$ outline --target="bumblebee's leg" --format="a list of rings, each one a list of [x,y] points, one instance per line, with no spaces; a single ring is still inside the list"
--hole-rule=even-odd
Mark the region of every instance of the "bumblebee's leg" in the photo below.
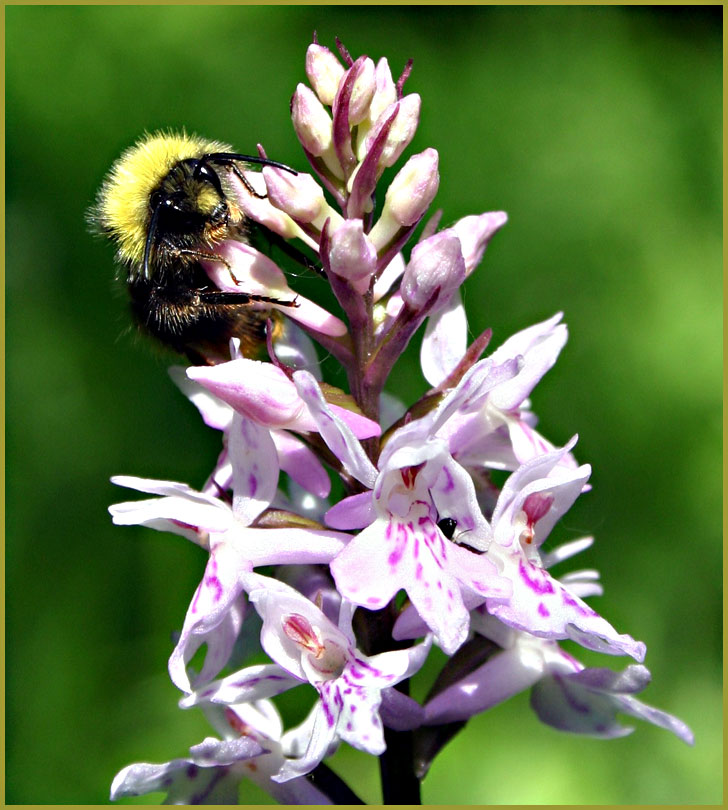
[[[322,267],[316,263],[304,253],[275,232],[265,228],[265,235],[271,245],[275,245],[279,249],[286,255],[306,269],[326,278],[326,275]]]
[[[204,290],[198,292],[199,303],[213,306],[224,305],[245,305],[251,303],[270,303],[282,306],[298,307],[299,305],[296,299],[289,301],[284,301],[277,298],[250,293],[213,290]]]
[[[228,270],[231,270],[231,266],[227,260],[222,255],[202,250],[191,249],[174,247],[169,249],[170,254],[175,258],[179,258],[183,256],[188,257],[192,257],[203,260],[220,262],[224,264]]]
[[[234,162],[229,162],[228,166],[243,184],[248,192],[254,197],[260,199],[266,199],[268,195],[265,193],[261,194],[257,192],[242,172]]]

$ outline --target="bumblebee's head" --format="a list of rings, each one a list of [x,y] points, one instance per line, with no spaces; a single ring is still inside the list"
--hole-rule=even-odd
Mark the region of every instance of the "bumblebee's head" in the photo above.
[[[185,160],[174,166],[163,179],[159,187],[152,191],[149,200],[149,230],[153,231],[152,224],[156,220],[156,226],[161,233],[177,236],[187,234],[202,233],[205,224],[209,222],[219,224],[227,222],[229,210],[219,176],[203,158]]]
[[[202,245],[210,246],[227,235],[228,224],[238,224],[242,218],[239,208],[223,188],[222,180],[206,156],[184,159],[173,166],[149,196],[149,220],[142,264],[142,272],[145,277],[150,278],[150,262],[153,255],[163,256]]]
[[[185,134],[157,133],[145,136],[116,161],[101,187],[96,203],[89,215],[93,227],[111,238],[116,243],[118,259],[128,268],[130,277],[152,277],[156,271],[179,260],[184,266],[184,250],[191,251],[197,246],[213,245],[228,236],[228,226],[240,224],[243,218],[226,179],[228,170],[234,173],[253,194],[238,164],[254,163],[275,166],[296,173],[282,164],[262,158],[234,153],[226,144]]]

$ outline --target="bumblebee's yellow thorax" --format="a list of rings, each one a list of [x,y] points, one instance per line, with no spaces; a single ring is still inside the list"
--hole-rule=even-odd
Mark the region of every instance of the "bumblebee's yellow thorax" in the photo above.
[[[108,232],[116,242],[120,259],[126,262],[137,263],[142,261],[150,216],[149,200],[152,193],[174,166],[185,159],[199,157],[205,154],[231,151],[231,147],[223,143],[207,140],[193,135],[156,133],[144,137],[136,144],[125,151],[112,167],[100,191],[95,212],[103,230]],[[200,204],[213,207],[219,200],[210,189],[210,200],[206,202],[201,194]]]

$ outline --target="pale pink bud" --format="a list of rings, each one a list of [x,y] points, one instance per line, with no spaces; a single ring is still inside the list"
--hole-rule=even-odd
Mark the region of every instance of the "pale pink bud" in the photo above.
[[[291,110],[294,128],[301,143],[307,151],[316,156],[320,156],[331,147],[332,139],[332,119],[320,101],[311,89],[299,83],[292,99]]]
[[[328,205],[322,189],[311,175],[302,173],[295,175],[276,169],[266,167],[263,171],[270,201],[275,207],[284,211],[298,222],[312,224],[316,229],[321,230],[326,219],[331,219],[334,224],[338,225],[342,220],[341,216]]]
[[[403,300],[413,309],[420,311],[439,290],[439,293],[430,308],[434,309],[448,301],[454,291],[461,285],[465,278],[465,263],[463,258],[460,239],[451,231],[443,231],[419,243],[413,248],[410,259],[402,279],[400,290]]]
[[[298,225],[288,214],[273,206],[266,194],[266,186],[263,174],[259,172],[247,171],[245,175],[247,181],[255,190],[259,196],[253,195],[236,176],[230,175],[230,181],[234,186],[238,203],[245,216],[287,239],[300,238],[315,249],[316,243],[302,231]]]
[[[377,64],[375,72],[375,92],[370,105],[370,116],[373,121],[377,120],[382,114],[385,109],[397,101],[396,87],[394,83],[387,59],[382,57]]]
[[[402,225],[411,225],[417,222],[424,214],[434,198],[439,186],[438,154],[435,149],[430,148],[417,155],[412,156],[395,177],[385,194],[385,207],[389,207],[393,217]]]
[[[507,221],[507,214],[503,212],[488,212],[478,216],[474,215],[465,217],[454,224],[451,229],[457,234],[461,241],[463,254],[465,260],[466,272],[468,276],[480,262],[484,252],[491,238]]]
[[[431,148],[410,158],[393,180],[386,193],[381,216],[369,234],[371,240],[379,250],[390,244],[403,229],[414,225],[423,216],[434,197],[439,186],[438,157],[437,151]]]
[[[368,116],[371,102],[376,88],[375,77],[375,67],[373,61],[369,58],[365,58],[358,66],[358,72],[350,95],[348,110],[348,119],[350,127],[360,123]]]
[[[307,76],[315,92],[322,104],[329,106],[333,104],[340,80],[346,71],[332,51],[317,44],[313,44],[308,47],[305,62],[305,68]]]
[[[377,258],[376,250],[363,231],[363,222],[359,219],[345,221],[333,234],[330,241],[329,254],[329,261],[331,272],[348,279],[356,291],[362,294],[368,289],[371,277],[376,270]]]
[[[418,94],[410,94],[386,108],[379,117],[365,140],[364,151],[368,151],[381,129],[392,113],[396,110],[396,116],[386,137],[386,141],[378,163],[380,167],[388,167],[394,164],[411,141],[416,131],[419,121],[421,99]]]

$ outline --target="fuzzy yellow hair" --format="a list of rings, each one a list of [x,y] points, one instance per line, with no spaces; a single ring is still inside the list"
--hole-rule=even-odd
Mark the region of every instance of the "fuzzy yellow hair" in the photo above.
[[[229,145],[192,135],[160,132],[145,135],[133,146],[127,149],[113,165],[100,190],[93,215],[99,228],[113,238],[117,244],[119,260],[130,263],[142,262],[150,215],[149,202],[151,194],[175,164],[188,158],[200,157],[205,154],[232,151]]]

